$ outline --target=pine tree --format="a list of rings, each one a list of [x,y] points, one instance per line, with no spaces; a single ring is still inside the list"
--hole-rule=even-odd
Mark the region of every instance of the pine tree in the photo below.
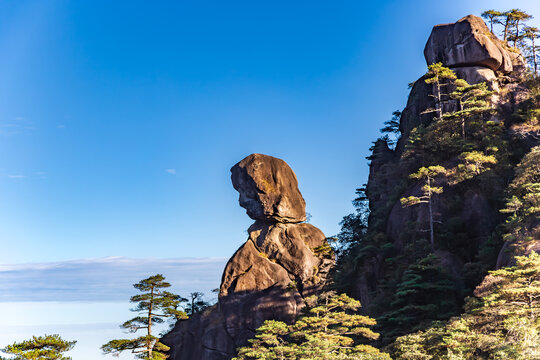
[[[12,355],[15,355],[8,360],[31,360],[35,359],[52,360],[71,360],[71,357],[63,356],[63,353],[72,349],[76,343],[76,341],[69,341],[63,340],[59,335],[55,334],[53,335],[33,336],[32,339],[16,343],[9,345],[2,349],[2,352]]]
[[[475,291],[475,297],[468,299],[465,306],[465,313],[444,323],[439,322],[429,329],[400,337],[391,346],[394,360],[426,359],[512,359],[535,360],[540,358],[540,255],[532,251],[528,256],[517,256],[515,266],[492,271]]]
[[[535,27],[526,26],[523,30],[523,37],[530,41],[530,45],[527,50],[528,50],[528,54],[527,58],[532,65],[535,77],[538,73],[538,64],[539,48],[536,42],[536,40],[540,38],[540,30]]]
[[[232,360],[253,360],[257,359],[272,360],[297,360],[301,359],[320,360],[351,360],[355,359],[376,360],[390,360],[388,355],[371,346],[362,343],[361,339],[375,340],[380,336],[369,328],[375,324],[375,320],[366,316],[356,314],[360,306],[360,302],[351,298],[344,294],[338,295],[330,291],[318,297],[311,297],[307,299],[308,307],[307,313],[299,318],[294,325],[288,325],[282,322],[270,320],[264,322],[262,326],[257,329],[255,338],[250,340],[250,346],[238,349],[238,356]]]
[[[143,293],[131,297],[130,301],[138,305],[131,310],[140,314],[120,326],[133,334],[139,330],[146,330],[146,335],[141,336],[134,339],[116,339],[104,344],[101,348],[105,354],[109,354],[118,355],[122,352],[128,350],[135,354],[137,358],[148,360],[152,359],[159,360],[168,358],[164,352],[170,348],[159,342],[159,338],[153,335],[153,325],[163,323],[165,319],[173,317],[178,318],[186,318],[186,314],[177,308],[184,299],[162,289],[172,286],[165,281],[164,275],[158,274],[140,281],[132,286]]]
[[[425,75],[426,77],[425,82],[428,84],[433,84],[435,94],[430,96],[432,96],[435,98],[436,106],[435,111],[437,115],[437,119],[441,120],[443,115],[442,102],[443,96],[448,94],[442,93],[442,89],[449,85],[448,80],[455,80],[457,77],[454,72],[450,69],[444,66],[439,62],[428,66],[428,71]]]
[[[442,267],[438,258],[431,254],[409,266],[403,274],[390,303],[391,309],[379,319],[387,331],[384,335],[390,338],[397,335],[401,335],[418,329],[427,328],[434,320],[445,320],[458,313],[459,309],[456,299],[454,282],[448,273]]]
[[[507,16],[511,18],[510,23],[514,31],[511,35],[511,39],[513,40],[514,44],[515,49],[519,40],[521,39],[520,28],[519,29],[520,24],[524,24],[524,22],[533,18],[532,16],[524,12],[519,9],[513,9],[507,12]]]
[[[430,242],[432,250],[434,251],[434,218],[432,204],[432,199],[434,195],[441,194],[444,188],[435,186],[434,185],[435,178],[446,174],[446,170],[443,166],[438,166],[421,167],[417,172],[410,175],[410,178],[420,180],[424,182],[422,189],[422,196],[411,196],[401,199],[401,203],[403,207],[413,206],[419,204],[427,204],[429,211],[429,222]]]
[[[516,175],[509,187],[509,197],[505,208],[500,211],[511,215],[506,223],[507,228],[515,236],[525,224],[540,217],[540,145],[532,149],[523,159],[516,169]]]
[[[491,169],[491,165],[499,163],[494,155],[487,155],[479,151],[472,151],[468,152],[464,152],[458,157],[463,163],[458,165],[457,167],[449,171],[449,174],[453,184],[473,178]]]
[[[381,133],[388,135],[392,135],[393,139],[388,138],[387,143],[391,146],[395,144],[399,138],[400,132],[399,126],[400,122],[401,115],[401,111],[397,110],[392,113],[392,118],[384,122],[384,127],[380,129]]]
[[[486,10],[488,11],[484,11],[481,15],[483,18],[488,20],[490,24],[490,29],[492,34],[494,34],[493,28],[493,24],[495,23],[499,23],[500,20],[499,20],[503,13],[499,11],[493,10]]]
[[[454,91],[449,96],[457,102],[458,110],[454,112],[445,114],[443,118],[448,120],[457,119],[459,120],[461,128],[461,134],[464,141],[466,137],[466,124],[468,119],[475,117],[479,117],[488,112],[493,111],[487,99],[494,93],[488,90],[487,84],[484,82],[477,84],[471,85],[462,79],[457,79],[454,83],[456,87]]]
[[[190,316],[193,314],[200,312],[209,307],[209,303],[205,301],[203,297],[205,295],[201,292],[194,292],[190,293],[190,299],[186,301],[188,302],[188,303],[186,307],[186,314]]]

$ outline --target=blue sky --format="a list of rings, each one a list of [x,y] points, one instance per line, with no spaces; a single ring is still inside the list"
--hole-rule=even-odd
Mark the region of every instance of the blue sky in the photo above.
[[[16,317],[34,324],[16,333],[23,338],[33,328],[55,331],[49,320],[35,315],[57,310],[29,311],[37,301],[47,305],[55,295],[78,306],[82,314],[87,306],[80,299],[103,299],[100,309],[111,318],[95,332],[103,334],[110,324],[123,322],[125,314],[114,312],[106,305],[127,295],[138,271],[127,277],[126,263],[161,272],[176,282],[179,291],[217,287],[223,263],[246,238],[251,221],[237,202],[238,196],[230,182],[229,167],[255,151],[283,158],[296,171],[312,222],[330,236],[338,232],[341,218],[352,211],[353,191],[367,181],[367,151],[392,111],[405,107],[409,84],[425,72],[423,48],[433,25],[455,21],[469,13],[480,14],[483,10],[518,7],[540,17],[540,5],[536,0],[492,1],[271,1],[89,1],[0,1],[0,239],[0,286]],[[94,287],[93,274],[99,279],[100,270],[117,275],[110,282],[126,289],[111,295],[106,285],[102,293],[92,293],[77,284],[78,277]],[[197,270],[205,285],[194,274],[183,278],[186,260],[181,258],[212,258],[207,268]],[[8,325],[0,326],[0,342],[10,341]],[[112,270],[104,265],[111,256],[122,259]],[[49,292],[57,284],[65,293]],[[171,269],[170,262],[184,264]],[[76,321],[84,329],[84,318]],[[82,350],[75,360],[85,358]],[[26,301],[16,307],[14,301]]]
[[[245,239],[245,231],[251,221],[237,204],[237,195],[229,181],[229,168],[252,151],[284,158],[296,172],[313,222],[329,236],[338,232],[340,219],[350,211],[355,188],[366,182],[368,148],[393,110],[404,108],[408,84],[424,72],[423,47],[433,24],[451,21],[489,7],[519,6],[532,12],[539,6],[532,1],[475,1],[432,2],[428,1],[339,2],[313,1],[284,2],[219,1],[164,1],[158,5],[146,1],[7,1],[0,4],[0,184],[0,238],[5,239],[0,261],[6,263],[64,260],[110,256],[147,257],[226,257]]]

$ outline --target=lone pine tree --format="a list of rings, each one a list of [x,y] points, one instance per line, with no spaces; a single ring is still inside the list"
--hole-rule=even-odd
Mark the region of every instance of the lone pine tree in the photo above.
[[[421,167],[417,172],[410,175],[410,178],[421,180],[424,184],[421,189],[422,191],[422,196],[409,196],[400,200],[403,207],[407,207],[422,204],[427,204],[429,213],[429,224],[430,242],[433,252],[435,248],[434,243],[434,218],[432,200],[434,195],[441,194],[444,188],[440,187],[434,186],[435,177],[436,178],[447,173],[444,167],[437,165],[438,166]]]
[[[153,325],[163,323],[165,319],[172,317],[178,319],[187,317],[185,313],[177,308],[179,303],[185,300],[177,295],[162,290],[171,286],[165,279],[163,275],[157,274],[132,285],[138,290],[143,293],[131,297],[130,302],[138,304],[132,311],[139,313],[139,315],[125,322],[121,327],[129,331],[134,333],[140,330],[146,330],[146,334],[142,336],[132,339],[118,339],[112,340],[105,344],[101,348],[105,354],[109,354],[118,355],[122,352],[128,350],[135,354],[137,358],[148,360],[152,359],[157,360],[166,359],[167,355],[164,352],[170,348],[159,342],[159,338],[153,335]]]

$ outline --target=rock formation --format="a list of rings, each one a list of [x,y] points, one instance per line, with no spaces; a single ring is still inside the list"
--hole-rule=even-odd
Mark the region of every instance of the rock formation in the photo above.
[[[486,81],[495,88],[497,79],[496,72],[507,74],[518,72],[524,69],[526,63],[519,51],[510,47],[493,35],[482,19],[473,15],[468,15],[455,23],[438,25],[434,27],[425,47],[424,52],[427,65],[440,62],[456,71],[457,75],[472,84]]]
[[[283,160],[259,154],[252,154],[231,168],[231,177],[233,185],[240,195],[239,204],[246,209],[248,215],[255,220],[264,220],[288,223],[298,223],[306,220],[305,202],[299,190],[295,174]]]
[[[292,322],[304,305],[303,298],[321,289],[334,260],[323,233],[318,228],[306,223],[305,202],[299,190],[295,174],[283,160],[260,154],[251,154],[231,168],[231,177],[234,188],[239,192],[239,203],[256,222],[249,228],[249,239],[239,248],[226,265],[221,282],[218,304],[201,313],[193,315],[190,319],[178,322],[173,330],[163,338],[162,342],[171,347],[170,360],[225,360],[233,357],[237,348],[247,344],[247,340],[253,336],[255,330],[264,320],[271,319]]]

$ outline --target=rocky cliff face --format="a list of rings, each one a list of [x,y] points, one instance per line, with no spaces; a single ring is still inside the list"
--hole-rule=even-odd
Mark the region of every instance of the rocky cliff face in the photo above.
[[[366,188],[371,212],[369,222],[370,231],[375,232],[391,244],[394,254],[402,252],[411,242],[416,234],[427,226],[428,214],[425,206],[402,207],[399,198],[421,195],[421,184],[407,182],[408,175],[416,171],[423,163],[403,158],[412,130],[422,125],[426,127],[433,122],[434,114],[428,110],[435,108],[433,87],[422,77],[413,84],[406,106],[401,115],[399,130],[401,136],[394,150],[390,149],[384,140],[378,140],[373,149],[368,183]],[[427,65],[439,62],[453,70],[457,76],[474,85],[485,81],[494,92],[491,100],[493,108],[499,111],[489,120],[495,123],[505,122],[507,131],[502,137],[511,141],[518,141],[510,148],[523,146],[529,148],[538,144],[538,139],[525,146],[521,140],[513,139],[509,131],[513,116],[523,100],[525,90],[522,84],[526,63],[519,50],[511,48],[493,35],[481,19],[470,14],[455,23],[435,26],[427,42],[424,52]],[[452,269],[457,286],[461,286],[463,270],[478,259],[480,250],[490,240],[502,217],[494,197],[504,198],[504,183],[495,190],[488,190],[470,183],[469,188],[451,187],[443,182],[437,185],[445,187],[444,194],[434,199],[433,212],[440,219],[457,224],[455,230],[464,240],[460,244],[456,239],[454,244],[440,244],[436,254],[445,266]],[[379,286],[390,270],[384,258],[389,254],[381,251],[357,265],[357,274],[353,285],[349,290],[352,295],[360,299],[364,306],[368,306],[380,292]],[[442,106],[446,112],[457,110],[455,101],[444,96]],[[504,265],[512,255],[500,249],[499,265]],[[458,157],[447,159],[443,165],[455,166]],[[540,247],[540,239],[536,239],[538,245],[531,248]]]
[[[260,154],[252,154],[241,161],[231,169],[231,177],[234,188],[240,193],[239,203],[255,222],[249,229],[249,238],[231,258],[225,267],[220,288],[219,300],[217,305],[184,321],[179,321],[173,330],[162,339],[163,343],[171,347],[170,360],[225,360],[233,357],[237,348],[246,345],[249,338],[253,337],[255,329],[265,320],[270,319],[292,322],[304,305],[303,298],[321,289],[334,262],[333,256],[324,235],[318,228],[306,223],[305,202],[299,190],[295,174],[283,160]]]

